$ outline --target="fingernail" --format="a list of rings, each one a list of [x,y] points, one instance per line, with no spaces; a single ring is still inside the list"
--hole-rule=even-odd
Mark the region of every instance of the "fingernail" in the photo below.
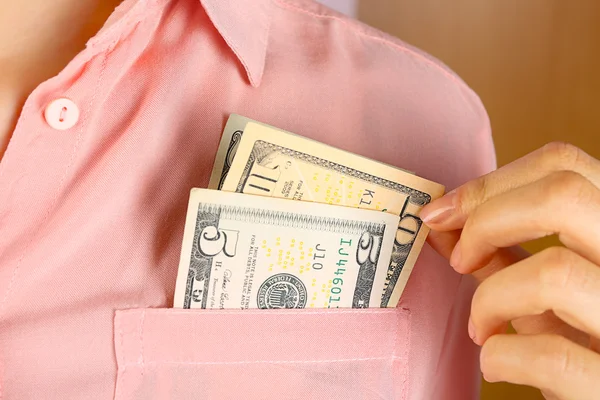
[[[468,326],[468,333],[470,338],[475,342],[476,342],[476,337],[475,328],[473,323],[471,317],[469,317]]]
[[[456,244],[450,257],[450,265],[456,270],[461,261],[461,250],[460,239]]]
[[[444,222],[450,217],[452,213],[455,208],[454,200],[455,196],[455,191],[451,191],[442,197],[434,201],[428,205],[424,207],[420,214],[420,217],[423,222],[427,224],[431,223],[434,224],[440,224]]]

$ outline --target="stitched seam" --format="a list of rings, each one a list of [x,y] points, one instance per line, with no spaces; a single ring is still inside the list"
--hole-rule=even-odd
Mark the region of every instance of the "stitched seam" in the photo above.
[[[412,321],[410,317],[410,311],[409,313],[409,317],[407,320],[407,343],[404,347],[403,358],[408,362],[409,358],[409,354],[411,347],[411,325]],[[408,377],[411,369],[404,365],[404,377],[402,382],[402,386],[404,389],[402,395],[402,399],[405,400],[407,396],[408,391],[407,385],[409,381]]]
[[[4,359],[0,354],[0,399],[3,399],[4,397],[4,392],[3,390],[4,386],[5,374],[4,361],[3,363]]]
[[[138,362],[141,366],[141,377],[143,380],[144,374],[144,332],[145,316],[146,312],[145,310],[141,312],[140,325],[139,333],[140,347],[140,352],[138,360]]]
[[[132,8],[117,21],[116,21],[102,33],[102,37],[94,37],[88,42],[88,46],[93,47],[99,46],[103,44],[106,44],[110,47],[121,39],[124,30],[129,26],[137,22],[144,9],[154,5],[148,5],[148,0],[140,0],[134,4]]]
[[[258,85],[262,79],[264,72],[266,61],[267,56],[268,42],[270,37],[273,17],[272,12],[268,15],[268,22],[265,30],[264,43],[264,55],[262,59],[261,67],[261,71],[259,81],[257,84]]]
[[[395,360],[401,359],[408,362],[408,349],[410,345],[410,326],[407,330],[408,336],[408,341],[404,349],[404,353],[402,357],[397,356],[396,353],[398,349],[398,336],[400,333],[400,313],[398,313],[396,320],[394,335],[395,337],[394,342],[394,346],[392,356],[392,372],[396,366],[394,364]],[[406,391],[405,388],[407,372],[408,368],[404,365],[400,366],[402,369],[402,387],[401,398],[404,400]],[[404,314],[408,316],[407,324],[410,324],[410,310],[406,308],[399,308]]]
[[[384,357],[352,358],[342,359],[314,360],[266,360],[228,361],[202,362],[168,361],[146,361],[146,365],[160,365],[164,364],[189,365],[234,365],[241,364],[239,365],[252,364],[302,364],[325,363],[347,362],[352,361],[358,361],[362,362],[380,360],[401,359],[401,357],[396,357],[386,356]],[[136,363],[131,363],[131,365],[140,366]]]
[[[164,4],[167,0],[157,1],[159,0],[152,0],[152,4],[147,4],[148,0],[140,0],[131,9],[112,25],[98,35],[91,38],[86,44],[86,51],[87,55],[83,63],[87,62],[96,55],[102,52],[111,51],[122,38],[128,28],[143,21],[147,17],[153,15],[153,13],[161,11]],[[23,122],[21,121],[32,106],[30,99],[33,96],[29,96],[21,110],[17,123],[13,132],[16,133],[19,129]],[[0,180],[4,173],[5,167],[3,167],[4,163],[0,162]],[[6,149],[4,159],[12,146],[12,140],[10,140]],[[71,62],[55,76],[61,76],[66,69],[70,67]],[[41,86],[37,86],[32,93],[37,92]]]
[[[335,310],[325,311],[291,311],[279,312],[275,311],[253,312],[245,314],[243,311],[219,312],[208,311],[197,313],[188,311],[169,309],[160,310],[154,309],[147,311],[150,313],[157,315],[167,314],[168,315],[184,315],[188,317],[205,318],[217,315],[227,315],[246,316],[250,317],[256,315],[276,315],[280,317],[288,315],[324,315],[339,316],[355,314],[367,315],[382,314],[393,314],[399,312],[393,308],[387,309],[363,309],[355,311],[339,311]],[[401,309],[403,314],[409,314],[407,310]],[[136,313],[145,311],[145,309],[142,311],[132,311]],[[128,313],[128,311],[123,311],[124,313]]]
[[[400,324],[400,314],[396,315],[396,321],[394,331],[393,346],[392,359],[395,359],[396,357],[397,343],[397,338],[399,330]]]
[[[393,48],[409,54],[414,57],[417,58],[434,67],[448,77],[456,84],[462,87],[467,87],[459,78],[443,68],[435,62],[431,60],[419,53],[397,43],[393,42],[388,39],[376,36],[360,30],[352,23],[346,19],[336,16],[319,14],[288,3],[283,0],[274,0],[280,6],[291,10],[309,15],[314,17],[339,21],[341,23],[358,35],[369,38],[373,40],[381,42]]]
[[[15,134],[21,127],[24,123],[26,111],[27,113],[32,106],[31,103],[30,96],[26,101],[22,108],[16,124],[14,130],[13,128],[12,137],[10,138],[3,157],[2,160],[6,160],[9,153],[12,154],[12,149],[15,145],[14,143],[17,139],[13,140]],[[7,162],[0,161],[0,181],[4,175],[4,170],[5,172]]]
[[[122,384],[124,375],[127,368],[127,364],[124,360],[125,355],[124,354],[124,344],[123,329],[122,324],[119,320],[118,326],[120,347],[119,348],[120,352],[117,356],[121,360],[122,370],[118,365],[118,370],[115,395],[115,400],[117,400],[121,395]],[[119,317],[117,316],[115,320]]]
[[[451,307],[449,309],[447,315],[446,323],[444,324],[445,330],[444,329],[443,343],[447,343],[448,336],[450,332],[451,316],[456,307],[456,303],[458,299],[458,295],[464,276],[461,275],[458,280],[453,296],[451,298],[453,302]],[[440,362],[442,357],[443,349],[443,345],[438,355],[435,371],[436,376],[440,375],[439,374]]]
[[[44,226],[44,224],[49,217],[52,209],[57,202],[61,187],[62,187],[66,178],[68,172],[72,166],[80,144],[86,125],[88,117],[96,100],[98,92],[98,89],[103,78],[107,63],[107,55],[104,54],[99,73],[91,100],[87,105],[86,111],[82,116],[80,127],[69,161],[61,178],[57,186],[54,197],[47,209],[45,214],[39,226]],[[0,314],[2,313],[16,281],[16,277],[21,266],[22,261],[33,242],[34,235],[32,234],[21,255],[18,260],[13,272],[4,296],[0,304]]]
[[[167,0],[152,0],[150,5],[148,0],[139,0],[134,4],[132,8],[117,21],[115,21],[112,25],[102,32],[100,36],[96,36],[90,39],[86,45],[89,49],[94,49],[98,52],[107,51],[111,51],[133,25],[137,24],[156,13],[161,11]]]
[[[396,316],[396,321],[394,330],[393,341],[392,361],[391,366],[392,382],[394,382],[394,378],[396,365],[397,355],[396,355],[398,344],[398,339],[400,327],[400,315],[399,312]],[[404,366],[400,367],[404,369]]]

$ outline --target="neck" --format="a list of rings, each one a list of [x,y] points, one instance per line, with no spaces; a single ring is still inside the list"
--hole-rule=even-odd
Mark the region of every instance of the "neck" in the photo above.
[[[85,47],[85,42],[99,30],[112,11],[121,0],[21,0],[0,2],[0,76],[0,160],[4,153],[22,106],[28,95],[42,82],[59,73],[73,57]]]

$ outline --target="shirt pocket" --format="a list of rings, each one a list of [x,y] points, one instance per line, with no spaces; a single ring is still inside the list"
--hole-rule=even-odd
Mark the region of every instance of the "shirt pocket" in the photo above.
[[[117,312],[115,319],[115,345],[118,369],[115,398],[119,400],[146,399],[405,399],[407,390],[410,312],[405,309],[278,310],[225,310],[132,309]]]

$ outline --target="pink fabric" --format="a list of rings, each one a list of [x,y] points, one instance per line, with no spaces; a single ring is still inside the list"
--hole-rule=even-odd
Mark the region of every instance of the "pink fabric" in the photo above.
[[[319,399],[324,398],[359,399],[407,399],[407,393],[404,389],[408,371],[408,339],[410,315],[407,311],[382,309],[329,311],[325,310],[275,311],[253,310],[248,312],[230,311],[208,311],[200,312],[165,309],[137,309],[117,312],[115,327],[116,351],[119,373],[115,398],[120,399],[207,398],[211,399],[251,397],[259,399],[276,398]],[[231,331],[238,332],[237,337],[231,336]]]
[[[189,188],[206,186],[224,123],[230,113],[237,113],[387,163],[397,165],[452,188],[496,166],[487,116],[476,95],[443,64],[398,40],[307,1],[127,0],[86,48],[60,74],[37,87],[27,101],[0,168],[0,398],[5,399],[247,398],[408,399],[472,399],[478,397],[477,350],[465,333],[473,284],[456,273],[426,245],[396,310],[265,312],[261,311],[184,311],[171,309]],[[44,119],[45,106],[59,97],[71,99],[81,112],[76,126],[64,131],[54,130]]]

